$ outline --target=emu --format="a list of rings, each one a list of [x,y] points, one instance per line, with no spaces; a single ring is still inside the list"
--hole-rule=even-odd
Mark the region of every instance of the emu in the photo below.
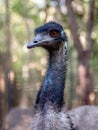
[[[34,109],[34,113],[33,122],[31,128],[31,130],[98,130],[98,108],[94,107],[86,106],[75,109],[69,112],[66,112],[63,107],[64,102],[63,98],[64,94],[65,83],[66,75],[66,67],[67,47],[67,38],[62,26],[59,24],[54,22],[50,22],[35,29],[34,34],[35,32],[35,36],[33,39],[27,46],[30,50],[30,48],[38,47],[42,47],[47,50],[48,54],[49,54],[48,63],[48,67],[43,81],[40,89],[37,96]]]
[[[28,127],[32,124],[32,120],[33,112],[32,108],[30,108],[24,107],[26,108],[22,107],[17,107],[12,109],[11,109],[6,116],[4,120],[3,125],[1,130],[29,130],[30,127]]]
[[[37,96],[35,104],[34,109],[32,109],[33,112],[32,117],[32,124],[31,121],[31,110],[28,111],[28,114],[26,115],[25,116],[27,120],[30,119],[28,124],[27,122],[28,127],[27,125],[25,128],[25,123],[24,119],[22,122],[22,116],[21,111],[18,117],[17,112],[18,114],[20,110],[19,111],[15,110],[10,112],[7,117],[11,117],[6,119],[5,120],[5,125],[8,127],[4,129],[2,130],[26,130],[30,127],[30,130],[98,130],[98,107],[92,106],[84,106],[74,109],[70,111],[66,111],[63,105],[64,105],[64,98],[63,100],[65,84],[66,76],[66,65],[67,45],[67,38],[62,26],[59,24],[54,22],[50,22],[43,25],[41,26],[36,29],[35,30],[35,36],[32,41],[28,44],[28,48],[38,47],[42,47],[48,51],[49,56],[48,61],[48,65],[47,70],[40,89]],[[20,120],[21,117],[21,124],[20,122],[16,124],[16,125],[20,127],[15,127],[15,122],[13,124],[13,118],[17,120],[14,121]],[[24,114],[26,113],[24,110]],[[31,124],[31,128],[30,125],[30,123]],[[12,126],[10,127],[7,126]]]

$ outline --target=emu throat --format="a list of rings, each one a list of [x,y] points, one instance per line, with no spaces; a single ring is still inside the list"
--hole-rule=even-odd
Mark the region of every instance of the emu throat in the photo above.
[[[37,96],[36,103],[36,107],[37,105],[43,108],[45,105],[46,104],[48,103],[58,108],[61,108],[63,104],[63,99],[65,83],[65,79],[66,65],[66,52],[65,54],[66,48],[65,50],[63,43],[58,49],[52,50],[52,49],[47,51],[49,51],[49,57],[48,66],[45,77],[44,78],[44,79],[39,92]]]

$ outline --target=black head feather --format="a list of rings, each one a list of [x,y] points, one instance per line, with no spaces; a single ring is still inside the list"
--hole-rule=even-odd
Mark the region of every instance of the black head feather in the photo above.
[[[37,28],[36,28],[34,32],[35,32],[36,35],[36,33],[49,32],[51,30],[56,30],[60,32],[63,31],[63,27],[59,24],[55,22],[49,22],[45,24],[44,25]]]

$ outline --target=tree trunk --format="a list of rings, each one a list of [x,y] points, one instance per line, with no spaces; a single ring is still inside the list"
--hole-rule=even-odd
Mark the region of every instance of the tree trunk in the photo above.
[[[11,86],[10,85],[10,75],[9,77],[10,71],[10,66],[11,68],[10,64],[11,62],[10,47],[10,17],[9,13],[10,15],[9,10],[9,0],[5,0],[5,19],[4,28],[5,40],[4,38],[5,42],[4,40],[5,44],[5,49],[6,51],[0,54],[0,64],[1,62],[0,71],[0,127],[2,127],[2,124],[3,118],[6,113],[7,112],[10,105],[8,105],[8,103],[10,104],[11,95],[10,90]],[[7,94],[7,98],[6,96]]]
[[[78,82],[77,93],[81,102],[80,103],[80,104],[85,105],[85,104],[87,105],[92,104],[93,98],[93,94],[92,96],[93,92],[93,89],[94,85],[92,76],[92,72],[90,64],[90,58],[88,56],[87,52],[84,52],[80,59],[79,58],[78,71]]]
[[[6,52],[3,60],[4,66],[3,65],[5,76],[5,82],[6,86],[7,96],[8,109],[10,109],[12,105],[12,99],[11,86],[10,79],[11,65],[11,56],[10,51],[11,53],[10,44],[10,17],[9,4],[9,0],[5,0],[5,12],[6,10],[5,15],[5,22],[4,26],[5,34],[5,44]]]
[[[93,26],[94,14],[94,0],[90,0],[89,7],[88,15],[87,26],[87,30],[86,34],[87,34],[86,50],[84,50],[84,49],[81,42],[79,38],[78,27],[78,26],[74,12],[72,7],[71,4],[72,1],[70,0],[66,0],[67,12],[67,17],[68,23],[69,25],[73,36],[74,44],[77,50],[78,54],[78,84],[77,93],[78,93],[81,100],[81,105],[85,105],[86,103],[86,105],[91,104],[94,99],[94,98],[93,92],[94,84],[91,71],[91,66],[90,64],[92,52],[93,51],[92,44],[91,34]]]

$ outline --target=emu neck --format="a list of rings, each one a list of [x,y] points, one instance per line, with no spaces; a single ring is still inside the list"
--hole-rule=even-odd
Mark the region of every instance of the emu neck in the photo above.
[[[36,102],[36,107],[37,105],[42,107],[43,109],[47,103],[60,109],[62,107],[63,103],[64,88],[65,86],[65,77],[66,65],[65,60],[66,62],[66,56],[65,51],[63,45],[62,46],[55,50],[50,50],[49,53],[49,63],[47,71],[45,76],[40,90],[38,94]]]

